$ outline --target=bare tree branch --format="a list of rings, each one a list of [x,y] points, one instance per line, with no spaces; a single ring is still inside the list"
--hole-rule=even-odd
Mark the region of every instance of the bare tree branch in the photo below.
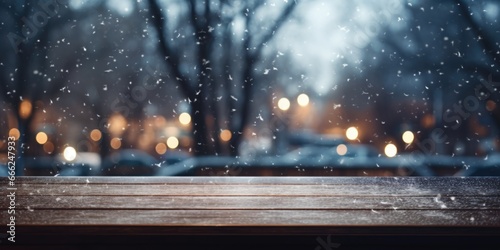
[[[488,33],[483,31],[483,30],[473,18],[472,14],[468,5],[462,0],[456,0],[460,12],[463,17],[471,27],[473,32],[476,34],[478,41],[482,46],[490,55],[492,62],[498,66],[500,62],[499,55],[500,57],[500,45],[494,43],[495,39],[492,38]]]
[[[175,53],[173,48],[169,45],[166,39],[164,34],[167,30],[164,19],[167,18],[162,15],[162,11],[156,0],[149,0],[150,10],[155,29],[156,29],[160,44],[160,48],[163,55],[167,55],[165,59],[168,65],[176,78],[177,82],[179,82],[179,86],[186,97],[191,98],[195,97],[195,91],[190,85],[188,80],[181,72],[179,67],[180,63],[179,54]]]
[[[295,1],[289,1],[283,11],[274,23],[273,29],[271,29],[265,34],[261,38],[254,49],[251,48],[251,41],[250,26],[252,22],[252,16],[248,13],[244,13],[245,17],[245,27],[247,31],[244,33],[243,44],[243,62],[245,66],[243,68],[243,84],[241,100],[240,101],[235,101],[232,106],[236,107],[238,102],[241,103],[240,106],[239,119],[232,119],[232,129],[235,133],[230,142],[232,155],[237,155],[237,148],[243,138],[243,132],[250,118],[251,112],[251,107],[255,104],[253,103],[254,89],[257,87],[253,80],[253,73],[254,67],[264,47],[274,36],[294,10],[297,4]],[[254,2],[251,8],[254,10],[263,3],[262,1]],[[248,4],[247,7],[244,11],[248,12],[250,8]]]
[[[261,40],[257,43],[256,49],[254,50],[253,57],[258,57],[260,54],[262,49],[274,36],[293,12],[297,5],[296,1],[289,1],[280,16],[278,17],[274,23],[274,27],[268,31],[269,32],[263,35]]]

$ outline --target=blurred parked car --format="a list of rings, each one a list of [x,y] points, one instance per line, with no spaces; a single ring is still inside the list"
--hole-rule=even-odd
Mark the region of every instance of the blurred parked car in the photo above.
[[[109,176],[148,176],[155,175],[158,168],[156,164],[160,164],[155,158],[145,152],[133,149],[125,149],[113,153],[105,159],[104,159],[101,167],[101,171],[102,175]]]

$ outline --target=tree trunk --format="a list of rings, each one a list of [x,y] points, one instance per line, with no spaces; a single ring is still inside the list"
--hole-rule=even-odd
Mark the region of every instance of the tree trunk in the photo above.
[[[110,139],[109,132],[105,130],[102,130],[101,135],[102,133],[101,139],[99,143],[99,154],[102,160],[104,160],[108,155],[110,151],[110,145],[109,147]]]
[[[208,149],[207,130],[206,125],[206,117],[205,113],[204,106],[201,100],[196,100],[191,103],[192,111],[191,109],[192,123],[192,135],[194,146],[193,148],[195,156],[201,156],[209,154]]]
[[[253,89],[254,89],[252,80],[252,71],[254,64],[254,58],[247,54],[244,61],[245,65],[243,75],[243,83],[242,104],[240,107],[240,112],[238,121],[236,123],[236,129],[233,130],[233,135],[230,141],[230,148],[231,156],[237,156],[239,152],[238,151],[239,146],[243,140],[244,135],[244,131],[248,122],[251,109],[252,104],[253,106]]]
[[[28,142],[29,134],[29,120],[27,120],[31,118],[26,119],[22,119],[18,113],[16,116],[18,124],[18,129],[20,134],[18,140],[16,144],[16,153],[17,157],[16,162],[16,170],[15,172],[17,176],[23,176],[25,172],[25,159],[26,157],[25,146]]]

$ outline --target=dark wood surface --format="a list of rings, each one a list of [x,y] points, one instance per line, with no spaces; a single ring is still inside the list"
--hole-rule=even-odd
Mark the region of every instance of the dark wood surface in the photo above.
[[[34,239],[46,243],[51,236],[57,235],[58,239],[71,241],[83,236],[89,236],[97,239],[102,236],[115,237],[121,236],[154,235],[160,236],[177,235],[219,236],[290,235],[318,237],[322,235],[349,236],[406,236],[431,237],[437,236],[456,237],[500,237],[500,178],[488,177],[469,177],[465,178],[447,177],[221,177],[19,177],[16,181],[16,231],[19,240]],[[8,199],[2,198],[0,204],[2,211],[0,220],[4,225],[8,220]],[[0,185],[3,198],[8,192],[6,178],[0,178]]]

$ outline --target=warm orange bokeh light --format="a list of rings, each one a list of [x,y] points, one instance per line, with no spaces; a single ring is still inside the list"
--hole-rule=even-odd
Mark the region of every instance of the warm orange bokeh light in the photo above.
[[[492,111],[496,109],[496,105],[495,101],[491,100],[488,100],[486,104],[486,108],[488,111]]]
[[[9,130],[9,137],[14,137],[16,141],[17,140],[18,140],[20,136],[20,132],[17,128],[13,128]]]
[[[123,132],[126,128],[127,124],[127,120],[122,115],[118,114],[114,114],[114,115],[110,117],[108,121],[109,125],[108,129],[113,135],[117,136],[123,133]]]
[[[341,155],[341,156],[345,155],[348,151],[348,149],[346,145],[345,144],[341,144],[337,146],[336,149],[337,154]]]
[[[19,114],[22,119],[26,119],[27,118],[31,115],[32,109],[32,105],[30,101],[28,100],[24,100],[20,103],[19,110]]]
[[[220,137],[222,141],[226,142],[230,140],[232,136],[231,131],[230,131],[226,129],[224,130],[222,130],[220,134]]]
[[[155,151],[160,155],[165,154],[167,150],[167,145],[164,143],[158,143],[155,148]]]
[[[90,137],[92,140],[97,142],[98,141],[102,138],[102,134],[100,130],[96,129],[95,129],[91,131],[90,136]]]
[[[113,138],[110,142],[110,146],[114,149],[119,149],[121,146],[121,140],[118,138]]]
[[[44,151],[49,154],[52,154],[53,153],[55,148],[53,142],[52,144],[49,140],[48,142],[46,142],[43,146]]]
[[[45,144],[48,140],[48,138],[47,134],[43,132],[39,132],[38,134],[37,132],[36,139],[37,143],[41,144],[41,145]]]

